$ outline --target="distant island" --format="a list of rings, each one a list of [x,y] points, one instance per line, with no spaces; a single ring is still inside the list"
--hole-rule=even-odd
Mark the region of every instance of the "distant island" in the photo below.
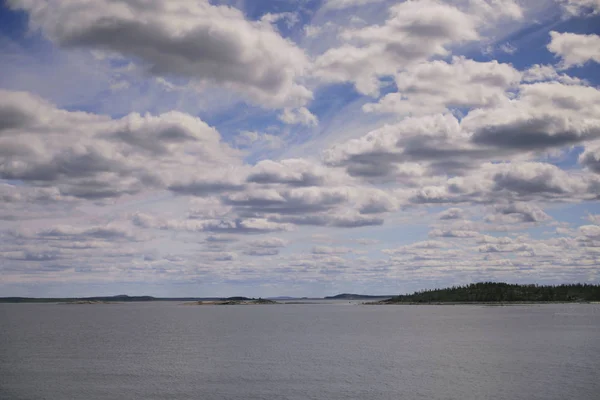
[[[64,303],[87,304],[119,303],[122,302],[143,302],[160,300],[151,296],[139,296],[117,295],[115,296],[83,297],[71,298],[41,298],[19,297],[0,297],[0,303]]]
[[[363,295],[346,293],[342,293],[334,296],[328,296],[323,299],[330,300],[364,300],[375,299],[388,298],[395,297],[392,295]]]
[[[566,284],[554,286],[527,285],[492,282],[483,282],[460,286],[454,286],[450,288],[419,291],[412,294],[395,296],[389,299],[380,301],[372,304],[426,304],[447,303],[451,304],[470,303],[522,303],[567,302],[595,302],[600,301],[600,285],[582,284]]]
[[[240,297],[231,298],[220,300],[206,301],[197,301],[185,303],[183,304],[188,305],[261,305],[278,304],[282,304],[270,299],[266,299],[258,298],[260,299],[255,299]]]
[[[148,296],[139,296],[118,295],[114,296],[83,297],[71,298],[40,298],[18,297],[0,297],[0,303],[56,303],[79,304],[107,304],[137,302],[166,301],[193,302],[238,302],[259,300],[263,299],[254,299],[240,296],[224,298],[214,297],[175,297],[163,298]]]

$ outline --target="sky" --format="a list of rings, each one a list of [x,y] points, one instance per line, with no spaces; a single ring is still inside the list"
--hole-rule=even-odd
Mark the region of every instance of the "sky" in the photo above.
[[[600,282],[600,0],[168,0],[0,0],[0,296],[82,296],[123,294],[165,296],[326,296],[344,292],[390,294],[483,281],[548,284]]]

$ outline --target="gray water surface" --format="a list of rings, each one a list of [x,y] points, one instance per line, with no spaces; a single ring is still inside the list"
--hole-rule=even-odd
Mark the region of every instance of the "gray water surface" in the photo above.
[[[600,305],[554,305],[497,307],[474,306],[370,306],[345,304],[236,306],[186,306],[175,303],[133,303],[97,305],[0,304],[0,399],[5,400],[140,400],[163,399],[175,400],[250,399],[508,399],[561,399],[596,400],[600,398]]]

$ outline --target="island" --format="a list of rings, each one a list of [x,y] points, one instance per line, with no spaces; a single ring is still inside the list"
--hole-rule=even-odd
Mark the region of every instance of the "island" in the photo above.
[[[454,286],[449,288],[418,291],[412,294],[400,295],[368,304],[505,304],[542,303],[573,303],[600,302],[600,285],[588,284],[579,284],[547,285],[543,286],[534,284],[527,285],[519,284],[511,284],[500,282],[483,282],[460,286]]]
[[[282,304],[273,300],[260,298],[256,299],[243,297],[233,297],[219,300],[203,300],[191,302],[184,303],[184,305],[261,305]]]
[[[133,302],[145,302],[159,300],[151,296],[139,296],[117,295],[115,296],[80,297],[74,297],[70,298],[66,297],[56,298],[42,298],[20,297],[0,297],[0,303],[54,303],[77,304],[99,304]]]
[[[343,293],[333,296],[328,296],[323,299],[328,300],[362,300],[391,298],[394,295],[364,295],[347,293]]]
[[[54,298],[41,298],[19,297],[0,297],[0,303],[48,303],[71,304],[110,304],[121,303],[144,302],[169,301],[182,302],[234,302],[255,301],[255,299],[240,296],[224,298],[216,297],[164,297],[142,296],[118,295],[114,296],[80,297],[66,298],[68,297]],[[263,299],[258,299],[257,302],[263,302]]]

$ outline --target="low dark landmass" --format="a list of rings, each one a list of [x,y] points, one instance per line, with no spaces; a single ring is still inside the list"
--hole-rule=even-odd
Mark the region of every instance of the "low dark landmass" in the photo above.
[[[375,299],[388,298],[395,297],[391,295],[364,295],[344,293],[342,294],[337,294],[339,295],[325,297],[326,300],[362,300]]]
[[[159,299],[149,296],[138,296],[119,295],[115,296],[86,297],[80,298],[40,298],[18,297],[4,297],[0,298],[0,303],[71,303],[90,304],[110,302],[112,303],[117,302],[138,302],[155,301]]]
[[[230,299],[211,301],[196,301],[192,302],[184,303],[184,305],[257,305],[278,304],[282,304],[275,301],[267,299],[263,299],[261,298],[257,299],[243,298],[244,299],[236,298],[228,298]]]
[[[91,304],[114,303],[161,301],[195,302],[202,301],[204,302],[215,301],[241,301],[254,300],[250,298],[239,296],[226,298],[212,297],[194,297],[166,298],[147,296],[138,296],[119,295],[115,296],[84,297],[78,298],[40,298],[18,297],[0,297],[0,303],[57,303],[80,304]]]
[[[484,282],[461,286],[455,286],[450,288],[421,291],[408,295],[399,295],[373,304],[480,304],[499,305],[515,303],[526,304],[550,303],[591,302],[600,301],[600,285],[574,284],[551,286],[525,285],[489,282]]]

